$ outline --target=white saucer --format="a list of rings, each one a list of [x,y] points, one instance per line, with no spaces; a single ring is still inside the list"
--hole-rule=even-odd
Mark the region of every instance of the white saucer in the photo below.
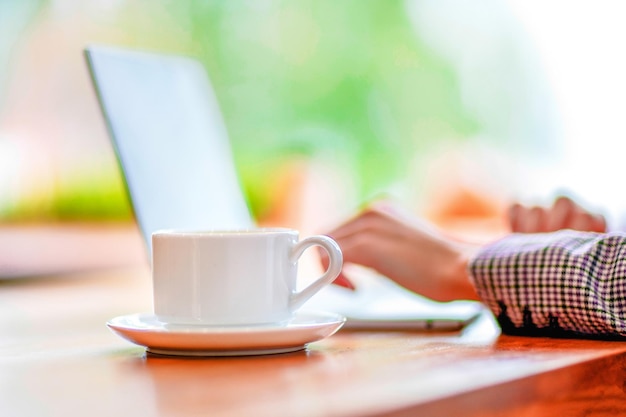
[[[143,313],[117,317],[107,322],[107,326],[114,332],[123,338],[138,345],[146,347],[148,352],[156,354],[184,356],[233,356],[270,354],[290,352],[304,349],[308,343],[318,341],[334,334],[345,322],[345,317],[337,314],[321,312],[297,312],[289,322],[280,325],[234,326],[220,327],[216,326],[178,325],[169,325],[159,320],[153,313]]]

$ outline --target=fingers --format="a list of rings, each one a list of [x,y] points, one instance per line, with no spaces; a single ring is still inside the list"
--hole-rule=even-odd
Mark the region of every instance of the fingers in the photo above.
[[[509,208],[507,217],[508,217],[509,224],[511,231],[516,233],[522,231],[522,228],[520,224],[520,218],[523,216],[522,211],[526,209],[520,203],[515,203]]]
[[[342,274],[341,274],[334,280],[333,284],[352,290],[355,290],[355,287],[350,280],[349,280]]]
[[[341,271],[337,278],[332,283],[348,289],[354,290],[355,288],[353,284],[350,280],[345,277]],[[327,270],[329,266],[329,259],[328,254],[324,249],[318,249],[319,259],[322,266],[323,270]],[[344,256],[344,263],[345,261],[345,254]]]
[[[362,265],[368,267],[373,267],[375,262],[371,252],[375,247],[371,242],[380,242],[379,236],[386,233],[386,223],[390,221],[388,212],[389,208],[385,206],[376,207],[372,206],[361,213],[352,219],[341,225],[327,234],[337,242],[343,252],[344,263],[353,263]],[[341,273],[334,282],[334,284],[350,289],[355,289],[354,285]],[[326,269],[328,266],[328,257],[325,251],[321,250],[319,252],[322,265]]]
[[[551,207],[526,207],[520,204],[514,204],[509,211],[509,222],[512,231],[520,233],[535,233],[550,232],[565,229],[571,229],[583,231],[605,232],[607,227],[605,218],[602,215],[589,212],[568,197],[558,197]]]
[[[352,219],[326,234],[333,238],[339,245],[343,253],[344,263],[356,264],[376,270],[382,273],[389,272],[390,253],[397,255],[401,250],[397,246],[402,246],[407,234],[407,224],[386,207],[371,206]],[[342,275],[334,283],[349,288],[353,288],[352,283]],[[320,251],[320,257],[324,268],[329,263],[325,251]]]
[[[356,217],[327,234],[339,244],[344,256],[344,262],[349,263],[357,263],[369,267],[371,267],[375,257],[372,252],[376,249],[376,245],[383,245],[393,236],[397,234],[397,230],[401,226],[386,214],[376,209],[367,209]]]
[[[585,213],[584,210],[570,199],[566,197],[560,197],[555,200],[553,207],[547,210],[547,231],[554,231],[566,228],[571,228],[573,224],[581,220],[580,217]]]
[[[601,214],[591,213],[576,203],[571,199],[567,197],[558,197],[549,213],[551,217],[551,224],[550,231],[564,229],[566,228],[583,231],[606,232],[607,227],[605,218]]]
[[[509,216],[512,232],[525,233],[539,233],[548,231],[548,214],[545,209],[538,207],[525,207],[519,204],[516,204],[510,208]]]
[[[606,221],[602,215],[595,215],[590,213],[584,212],[586,213],[580,213],[573,218],[569,226],[570,229],[585,231],[599,232],[601,233],[606,232]]]
[[[361,235],[365,232],[376,234],[392,231],[395,229],[394,224],[400,224],[400,217],[396,215],[392,208],[385,205],[378,204],[369,207],[350,220],[331,231],[327,234],[338,241],[351,238],[353,236]]]
[[[590,230],[595,232],[604,233],[608,231],[608,228],[606,219],[603,215],[599,214],[595,214],[597,215],[592,216],[592,218]]]

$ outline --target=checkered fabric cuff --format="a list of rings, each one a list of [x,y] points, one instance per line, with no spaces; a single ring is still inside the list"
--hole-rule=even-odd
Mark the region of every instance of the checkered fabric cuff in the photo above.
[[[626,337],[626,233],[614,233],[602,234],[565,230],[554,233],[538,234],[514,234],[484,247],[470,263],[469,270],[479,295],[486,305],[493,311],[505,333],[552,336],[577,336]]]

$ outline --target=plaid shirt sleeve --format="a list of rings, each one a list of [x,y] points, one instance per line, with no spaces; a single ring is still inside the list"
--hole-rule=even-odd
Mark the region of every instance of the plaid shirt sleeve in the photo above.
[[[470,275],[483,302],[495,313],[504,333],[523,335],[569,336],[626,337],[626,233],[612,233],[602,234],[565,230],[554,233],[538,234],[514,234],[485,247],[471,261],[469,267]]]

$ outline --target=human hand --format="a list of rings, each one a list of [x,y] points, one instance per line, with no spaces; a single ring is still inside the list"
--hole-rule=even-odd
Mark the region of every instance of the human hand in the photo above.
[[[558,197],[551,207],[530,207],[519,204],[514,204],[509,211],[509,223],[512,231],[522,233],[535,233],[550,232],[563,229],[571,229],[583,231],[602,232],[607,232],[607,225],[604,216],[586,210],[571,199],[567,197]]]
[[[409,216],[397,209],[385,203],[377,203],[367,208],[355,217],[326,234],[336,240],[343,252],[344,262],[357,264],[371,268],[393,280],[408,289],[432,299],[440,301],[449,301],[457,299],[478,299],[466,272],[467,262],[473,247],[450,239],[431,225]],[[334,283],[351,288],[350,279],[341,274]],[[327,258],[322,255],[322,261],[327,267]]]

